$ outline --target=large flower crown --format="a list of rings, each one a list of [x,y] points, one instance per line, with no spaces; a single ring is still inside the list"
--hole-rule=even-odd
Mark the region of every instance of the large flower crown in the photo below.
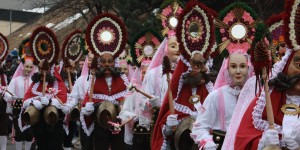
[[[216,14],[212,10],[208,8],[200,2],[194,0],[187,3],[186,7],[182,13],[179,18],[179,22],[177,28],[177,33],[176,35],[179,43],[179,47],[181,51],[181,53],[185,59],[189,60],[192,55],[196,53],[200,53],[201,54],[206,58],[208,58],[212,49],[213,48],[215,43],[214,30],[214,25],[213,23],[214,19],[213,15]]]
[[[53,31],[46,27],[42,26],[35,29],[31,37],[30,38],[30,46],[31,53],[34,58],[34,62],[35,64],[39,64],[42,60],[46,60],[50,65],[54,64],[57,61],[60,49],[59,46],[57,39]]]
[[[230,53],[232,53],[237,49],[241,50],[242,49],[244,53],[247,53],[251,46],[252,40],[254,39],[255,29],[255,25],[257,22],[257,15],[254,11],[254,10],[244,3],[240,2],[238,2],[230,5],[220,12],[218,19],[216,19],[216,34],[218,45],[219,52],[222,53],[225,49],[225,52]]]
[[[179,16],[182,12],[183,11],[182,6],[183,6],[181,2],[177,0],[167,0],[161,5],[160,9],[160,13],[158,16],[161,20],[162,25],[163,29],[162,32],[161,30],[163,36],[167,35],[165,34],[171,35],[175,35],[175,31],[178,24],[178,20]]]
[[[286,45],[290,48],[294,50],[299,50],[300,48],[300,26],[299,19],[300,19],[299,15],[299,11],[300,7],[299,8],[300,0],[286,0],[285,3],[285,13],[283,19],[284,17],[284,32]]]
[[[33,59],[32,54],[30,48],[30,38],[27,38],[23,40],[19,46],[19,50],[18,55],[19,53],[19,57],[21,60],[23,64],[25,61],[25,60],[29,59],[33,61],[34,57]]]
[[[279,47],[285,47],[284,33],[283,30],[283,13],[279,14],[273,15],[267,19],[266,24],[268,25],[269,29],[270,35],[269,35],[271,42],[269,47],[272,53],[272,57],[274,62],[275,63],[281,60],[283,54],[281,53],[286,53],[280,51]]]
[[[81,48],[81,43],[82,31],[78,30],[75,30],[67,36],[67,37],[64,41],[62,49],[62,58],[66,58],[71,60],[75,62],[79,61],[83,54],[83,52]]]
[[[138,65],[140,65],[142,61],[151,60],[158,47],[160,46],[162,39],[160,35],[159,37],[159,34],[152,30],[146,30],[144,31],[143,31],[136,36],[133,41],[134,41],[131,46],[131,55],[133,59],[134,62]]]
[[[0,34],[0,60],[1,62],[4,61],[8,53],[9,46],[7,38],[1,33]]]
[[[86,32],[86,36],[85,36],[88,47],[93,53],[99,56],[103,54],[104,53],[108,53],[112,54],[114,58],[117,58],[120,53],[124,50],[127,40],[127,33],[126,28],[122,20],[121,20],[116,16],[112,14],[106,13],[97,16],[90,22],[87,28]]]

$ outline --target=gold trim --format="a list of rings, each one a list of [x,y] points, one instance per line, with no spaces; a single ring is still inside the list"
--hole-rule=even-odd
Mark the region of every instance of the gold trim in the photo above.
[[[199,102],[200,102],[201,97],[198,95],[194,95],[189,98],[189,103],[193,105]],[[194,102],[193,99],[195,98],[199,99],[198,100]]]
[[[299,114],[300,114],[300,109],[298,105],[294,104],[286,104],[281,107],[281,111],[286,115],[290,115],[295,116]],[[296,111],[291,111],[286,109],[293,109]]]

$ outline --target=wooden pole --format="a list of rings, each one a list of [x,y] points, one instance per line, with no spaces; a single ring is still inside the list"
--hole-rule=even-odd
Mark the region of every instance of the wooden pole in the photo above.
[[[263,67],[262,72],[262,77],[264,81],[264,88],[266,100],[266,107],[267,117],[269,124],[269,129],[274,129],[274,116],[272,106],[269,90],[268,81],[266,67]]]
[[[174,114],[174,109],[173,98],[171,90],[170,76],[168,72],[166,75],[167,75],[168,89],[168,94],[169,106],[170,114]]]
[[[42,92],[43,96],[45,96],[46,88],[46,70],[44,70],[42,71],[43,77],[43,87]]]
[[[72,91],[73,87],[71,79],[70,68],[67,69],[68,76],[68,80],[70,92]]]
[[[136,91],[140,93],[146,97],[150,99],[154,98],[150,95],[146,93],[135,87],[134,87]]]
[[[91,83],[90,91],[89,96],[89,102],[92,102],[94,89],[95,75],[95,69],[91,69],[92,76]]]

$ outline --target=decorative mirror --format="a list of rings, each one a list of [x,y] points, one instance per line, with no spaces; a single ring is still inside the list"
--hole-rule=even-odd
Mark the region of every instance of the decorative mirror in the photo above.
[[[194,38],[198,38],[196,37],[200,36],[201,32],[201,30],[199,26],[196,22],[192,22],[189,26],[188,30],[189,34]]]
[[[175,33],[175,30],[177,26],[179,21],[178,20],[179,15],[181,14],[183,10],[181,6],[175,1],[167,1],[162,4],[163,8],[160,10],[160,14],[158,16],[159,19],[161,19],[163,30],[162,29],[162,34],[163,36],[167,34],[171,34]]]
[[[247,29],[244,25],[240,23],[237,23],[231,27],[230,32],[231,36],[237,40],[243,39],[246,35],[247,33]]]
[[[100,33],[100,38],[103,43],[108,43],[112,40],[113,36],[111,32],[107,30],[104,30],[104,31]]]
[[[145,56],[150,57],[152,57],[154,55],[154,51],[155,51],[152,45],[145,45],[143,49]]]
[[[169,23],[169,27],[172,27],[170,28],[175,29],[176,28],[178,23],[178,19],[174,16],[170,16],[168,20],[169,20],[168,23]]]

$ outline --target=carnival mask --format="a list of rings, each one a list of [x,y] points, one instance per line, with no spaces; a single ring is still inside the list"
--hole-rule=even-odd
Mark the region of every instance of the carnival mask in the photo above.
[[[176,62],[178,59],[180,55],[179,47],[179,43],[177,41],[176,37],[173,37],[169,39],[168,42],[168,57],[169,57],[171,62]]]
[[[91,67],[91,63],[94,57],[94,54],[90,52],[88,54],[88,67],[90,68]]]
[[[28,76],[32,70],[34,66],[33,67],[33,62],[31,61],[26,60],[24,64],[23,74],[24,76]]]
[[[120,65],[120,71],[126,75],[127,76],[128,76],[129,70],[128,71],[128,66],[124,64]]]
[[[246,57],[242,54],[232,54],[229,56],[228,69],[229,74],[231,81],[231,85],[236,86],[242,86],[245,82],[247,78],[248,74],[248,68],[247,61]]]
[[[294,56],[291,61],[288,68],[287,75],[289,77],[299,76],[300,74],[300,51],[296,51],[298,52],[295,52]],[[300,95],[300,80],[297,80],[295,84],[294,82],[294,86],[290,89],[293,94]]]

